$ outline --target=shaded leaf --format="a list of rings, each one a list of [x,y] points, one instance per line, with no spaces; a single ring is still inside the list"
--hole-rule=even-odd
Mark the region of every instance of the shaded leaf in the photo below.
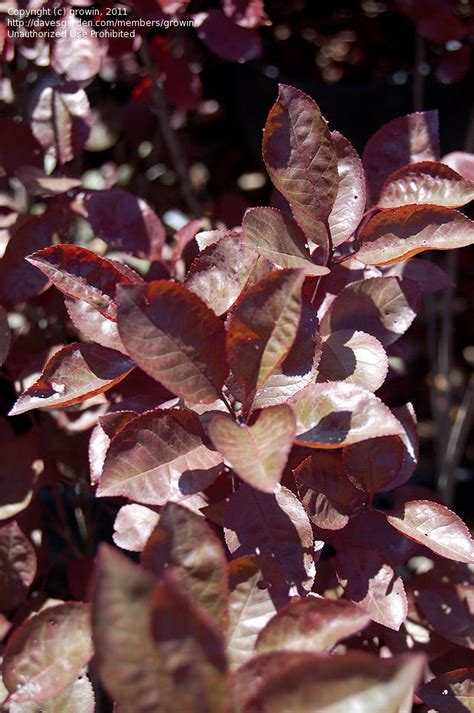
[[[390,485],[400,474],[404,459],[404,447],[400,438],[392,436],[383,436],[376,438],[372,438],[345,448],[342,457],[344,466],[349,478],[355,486],[362,489],[371,496]]]
[[[174,503],[168,503],[160,514],[159,521],[148,540],[142,555],[141,563],[158,578],[162,577],[167,567],[172,567],[174,577],[182,593],[189,597],[192,604],[205,610],[212,619],[218,623],[220,628],[225,628],[227,617],[228,579],[227,572],[227,563],[223,547],[219,539],[202,516]]]
[[[416,283],[417,290],[423,295],[443,289],[454,286],[453,282],[444,270],[434,263],[422,258],[412,258],[405,261],[394,263],[385,274],[398,277],[404,281],[409,280]]]
[[[228,708],[226,677],[226,661],[222,637],[205,612],[194,607],[182,591],[178,583],[169,575],[162,578],[155,590],[152,600],[152,627],[154,643],[159,659],[159,683],[165,709],[172,711],[185,711],[191,713],[224,713]]]
[[[401,282],[397,277],[374,277],[349,284],[336,297],[325,314],[321,322],[321,334],[325,335],[338,330],[349,329],[363,331],[376,337],[385,347],[396,341],[408,328],[416,317],[419,301],[418,293],[412,283]]]
[[[114,524],[113,540],[117,546],[123,549],[135,552],[139,552],[143,551],[150,536],[157,524],[159,519],[159,513],[145,506],[133,503],[121,507],[117,514]]]
[[[305,273],[301,270],[286,269],[277,272],[273,272],[245,291],[228,320],[226,345],[229,363],[235,378],[244,386],[247,397],[256,389],[262,387],[279,364],[283,362],[294,343],[301,317],[302,305],[301,291]]]
[[[24,122],[19,122],[13,119],[0,117],[0,134],[3,138],[9,136],[9,140],[2,140],[0,143],[0,165],[7,175],[13,176],[19,167],[27,165],[36,167],[40,170],[43,166],[43,154],[41,146],[33,135],[28,124]]]
[[[427,204],[448,207],[460,207],[474,199],[474,183],[465,179],[458,173],[443,163],[432,161],[426,161],[405,166],[394,173],[384,182],[378,202],[379,208],[393,208],[413,204]]]
[[[405,503],[398,511],[387,517],[388,523],[411,539],[427,547],[441,556],[461,562],[472,563],[474,559],[474,550],[473,541],[467,527],[457,515],[441,504],[425,500],[415,500]]]
[[[439,713],[464,713],[474,708],[474,669],[461,668],[437,676],[419,688],[417,694],[426,705],[434,709]]]
[[[474,223],[460,212],[446,208],[431,205],[429,206],[407,206],[385,210],[375,216],[365,225],[360,234],[360,248],[357,254],[358,259],[367,264],[386,265],[406,259],[426,250],[445,250],[463,247],[474,243]]]
[[[11,339],[11,331],[8,322],[7,312],[0,306],[0,367],[4,363],[8,355],[10,349]]]
[[[312,262],[304,233],[296,222],[291,218],[275,208],[266,207],[262,208],[250,208],[245,214],[242,225],[243,232],[242,237],[243,243],[258,254],[266,258],[281,268],[300,268],[304,270],[306,275],[323,275],[329,272],[328,268],[317,265]]]
[[[208,487],[217,477],[221,469],[222,458],[220,454],[209,449],[204,443],[204,432],[197,416],[190,411],[179,409],[162,410],[158,409],[146,413],[131,420],[113,437],[106,455],[104,466],[97,493],[98,497],[122,495],[142,504],[162,505],[170,500],[181,500]]]
[[[289,602],[288,589],[283,574],[274,560],[269,557],[249,555],[235,559],[229,563],[229,619],[227,635],[227,654],[230,667],[235,669],[251,658],[258,635],[267,622],[272,618],[278,609]]]
[[[339,181],[336,198],[328,219],[332,244],[335,248],[350,238],[358,226],[365,211],[366,199],[366,181],[362,162],[352,144],[342,135],[334,130],[331,135],[336,150]]]
[[[295,416],[289,407],[283,404],[262,410],[253,426],[240,426],[224,415],[216,415],[209,424],[208,433],[214,444],[234,470],[244,481],[261,491],[271,493],[280,480],[295,437],[296,429]]]
[[[255,262],[256,258],[253,252],[245,247],[239,236],[231,233],[203,250],[193,263],[187,275],[185,283],[187,288],[197,295],[218,315],[223,314],[229,310],[239,297],[245,286]]]
[[[92,117],[88,98],[84,90],[80,88],[73,82],[63,83],[61,79],[54,75],[48,75],[38,88],[38,93],[31,112],[31,127],[33,134],[42,147],[53,155],[62,166],[79,155],[83,149],[89,135],[92,124]]]
[[[62,194],[81,186],[81,180],[74,178],[54,176],[48,175],[40,168],[31,165],[21,166],[15,170],[15,175],[23,184],[30,195],[49,197]]]
[[[294,216],[313,243],[326,247],[328,238],[325,224],[331,211],[337,194],[338,184],[337,153],[334,143],[326,123],[313,99],[294,87],[280,84],[278,98],[268,116],[264,132],[262,149],[265,163],[273,185],[284,196],[291,206]]]
[[[40,378],[21,395],[10,412],[10,415],[17,415],[36,408],[55,408],[69,406],[83,401],[112,387],[125,377],[135,367],[130,359],[115,351],[95,344],[73,343],[62,348],[49,359]]]
[[[192,403],[212,403],[218,398],[228,373],[224,348],[225,332],[222,322],[199,298],[183,286],[167,281],[158,281],[144,285],[118,288],[118,320],[120,336],[130,355],[146,373],[177,395]]]
[[[388,359],[382,344],[372,335],[359,331],[345,329],[335,331],[329,334],[327,339],[323,341],[321,358],[318,369],[318,382],[343,382],[355,384],[370,391],[377,391],[384,383],[388,370]]]
[[[37,567],[37,560],[35,550],[29,539],[23,533],[16,522],[12,521],[0,528],[0,610],[4,611],[14,609],[25,599],[29,589],[35,578]],[[10,473],[10,478],[15,474]]]
[[[0,520],[5,520],[15,516],[27,508],[31,501],[36,480],[44,465],[40,457],[38,433],[36,429],[32,429],[24,434],[16,435],[4,418],[0,423],[0,440],[2,451],[2,457],[0,467]]]
[[[90,24],[81,22],[69,7],[62,16],[65,30],[53,43],[51,57],[51,67],[58,75],[64,75],[67,80],[81,82],[92,79],[100,71],[101,63],[101,53],[99,41],[94,33]]]
[[[370,438],[387,435],[399,435],[403,428],[385,404],[372,393],[356,385],[336,382],[329,384],[311,384],[289,400],[289,404],[294,410],[297,421],[297,443],[315,448],[338,448],[360,442]]]
[[[116,320],[115,290],[118,284],[133,284],[134,280],[122,271],[112,262],[97,255],[93,252],[85,248],[71,245],[55,245],[34,253],[26,258],[29,262],[43,272],[48,278],[61,292],[70,297],[85,301],[109,319]]]
[[[194,16],[196,25],[198,37],[210,51],[225,60],[232,61],[250,61],[260,56],[262,49],[262,43],[260,35],[256,30],[237,25],[219,9],[211,9]]]
[[[16,703],[27,701],[41,702],[54,696],[66,689],[74,682],[93,654],[90,626],[90,612],[88,604],[66,603],[47,608],[25,621],[9,640],[5,651],[2,672],[4,682],[10,693],[10,700]]]
[[[427,111],[414,113],[394,119],[383,126],[370,138],[364,150],[362,158],[370,189],[370,197],[373,204],[377,202],[383,184],[386,178],[395,171],[410,163],[426,161],[435,161],[439,159],[439,124],[437,111]]]
[[[317,597],[313,597],[291,603],[275,615],[259,634],[256,647],[258,653],[266,653],[271,651],[280,650],[319,652],[330,650],[341,640],[363,629],[369,623],[370,618],[362,609],[344,600],[337,600],[333,601]]]
[[[411,477],[415,469],[418,462],[418,441],[416,416],[412,404],[409,403],[404,406],[392,409],[394,415],[402,425],[404,431],[397,437],[392,437],[396,439],[400,438],[403,445],[403,460],[401,469],[397,477],[384,487],[383,490],[392,490],[399,487],[407,482]]]
[[[441,584],[434,587],[414,591],[416,606],[434,631],[453,643],[474,650],[474,587],[470,585],[461,585]]]
[[[164,244],[166,236],[165,229],[161,221],[151,207],[142,199],[125,190],[117,188],[113,188],[94,192],[88,192],[84,201],[85,216],[90,223],[95,234],[112,247],[121,251],[153,260],[161,258],[161,250]]]
[[[157,657],[152,636],[150,602],[156,583],[155,578],[107,545],[100,545],[92,608],[92,619],[95,659],[100,679],[106,690],[120,708],[138,713],[157,713],[162,710],[159,688]]]
[[[387,562],[383,551],[362,547],[355,541],[352,547],[345,547],[338,550],[336,561],[337,576],[347,598],[356,603],[369,615],[372,620],[397,631],[407,616],[407,599],[402,579]],[[375,531],[373,537],[377,536]]]
[[[319,528],[333,530],[341,529],[348,523],[350,515],[362,506],[365,500],[365,495],[352,484],[348,478],[343,466],[341,452],[329,450],[319,452],[306,458],[294,471],[300,499],[311,521]]]
[[[262,493],[244,484],[237,491],[230,500],[226,509],[224,519],[226,543],[231,553],[236,557],[253,554],[257,551],[276,559],[290,585],[295,585],[300,589],[311,589],[314,573],[314,549],[312,528],[304,509],[294,494],[281,485],[274,494]]]

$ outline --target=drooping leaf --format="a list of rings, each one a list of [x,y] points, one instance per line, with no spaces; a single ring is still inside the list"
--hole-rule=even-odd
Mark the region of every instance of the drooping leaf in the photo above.
[[[142,504],[162,505],[171,500],[181,500],[208,487],[217,477],[221,469],[222,457],[219,453],[210,450],[204,443],[204,432],[197,416],[190,411],[179,409],[162,410],[158,409],[143,414],[130,421],[113,437],[106,455],[104,466],[97,493],[98,497],[122,495]]]
[[[101,314],[109,319],[116,320],[115,290],[118,284],[133,284],[134,280],[118,268],[116,264],[97,255],[93,252],[83,247],[62,244],[52,246],[34,253],[26,258],[29,262],[43,272],[54,285],[67,296],[84,301],[93,307]]]
[[[275,208],[266,207],[250,208],[244,216],[242,227],[243,231],[242,238],[243,244],[259,255],[263,256],[281,268],[299,268],[304,270],[306,275],[323,275],[329,272],[328,268],[317,265],[312,262],[304,233],[297,223],[291,218]]]
[[[229,620],[226,640],[227,644],[226,649],[230,668],[236,668],[249,660],[254,652],[254,647],[259,633],[276,612],[289,601],[288,586],[280,569],[274,560],[267,556],[258,556],[250,555],[235,559],[229,563]]]
[[[296,434],[296,420],[292,411],[287,405],[283,404],[262,410],[254,424],[250,426],[240,426],[224,415],[215,415],[208,427],[209,435],[214,444],[234,470],[245,482],[263,492],[272,493],[280,480]]]
[[[91,191],[85,196],[84,203],[85,214],[93,229],[95,234],[112,247],[127,253],[152,260],[161,258],[161,250],[164,244],[166,236],[163,224],[151,207],[142,199],[125,190],[117,188],[112,188],[95,192]]]
[[[318,382],[339,382],[352,383],[370,391],[377,391],[384,383],[388,370],[388,359],[382,344],[373,336],[363,332],[344,329],[334,331],[323,341],[321,358],[318,369]]]
[[[79,403],[92,396],[107,390],[124,378],[134,367],[133,362],[122,354],[98,345],[83,343],[73,343],[62,348],[52,356],[45,366],[41,377],[20,396],[9,415],[17,415],[36,408],[59,408]]]
[[[341,529],[348,523],[349,517],[362,506],[365,500],[365,495],[353,485],[348,478],[343,466],[341,453],[337,451],[328,450],[319,452],[308,457],[298,466],[294,472],[301,501],[311,521],[319,528],[333,530]]]
[[[387,178],[382,188],[378,204],[379,208],[395,208],[407,205],[417,204],[419,205],[426,204],[453,208],[465,205],[474,199],[474,183],[465,179],[453,169],[443,163],[432,161],[426,161],[418,163],[411,164],[400,169]]]
[[[310,589],[314,576],[314,549],[312,528],[304,509],[294,494],[285,487],[280,486],[274,494],[263,493],[243,484],[231,498],[226,509],[224,519],[226,545],[235,557],[254,554],[258,551],[276,559],[290,585],[295,585],[300,589]]]
[[[174,503],[168,503],[160,514],[159,522],[151,534],[142,555],[141,563],[158,578],[162,577],[165,570],[168,566],[172,567],[174,576],[182,592],[190,599],[193,604],[205,610],[211,618],[219,624],[219,628],[225,628],[227,617],[228,579],[227,572],[227,563],[223,547],[220,541],[202,516]]]
[[[349,602],[342,600],[333,601],[317,597],[311,597],[290,604],[275,615],[260,633],[257,640],[256,649],[259,654],[279,650],[318,652],[327,651],[331,649],[342,639],[354,634],[364,628],[370,622],[370,617],[359,607]]]
[[[426,161],[437,161],[439,157],[438,115],[437,110],[410,114],[395,119],[382,126],[371,138],[366,145],[362,158],[370,189],[371,203],[377,203],[382,186],[386,178],[395,171],[410,163]]]
[[[440,584],[435,587],[425,588],[415,591],[415,598],[416,606],[435,632],[454,644],[474,650],[474,586],[458,584]]]
[[[311,384],[289,400],[289,404],[294,410],[297,421],[297,443],[315,448],[341,448],[370,438],[389,435],[399,435],[403,430],[401,425],[382,401],[372,393],[358,386],[341,382],[328,384]]]
[[[321,322],[321,332],[323,336],[338,330],[349,329],[363,331],[376,337],[385,347],[396,341],[408,328],[415,318],[419,304],[418,293],[412,283],[401,282],[397,277],[375,277],[348,284],[334,300],[325,314]]]
[[[260,35],[255,29],[239,26],[221,10],[215,9],[210,9],[195,16],[195,25],[198,37],[210,51],[225,60],[233,62],[249,61],[259,57],[262,51],[262,41]]]
[[[371,496],[386,487],[399,476],[403,465],[404,457],[404,448],[401,438],[392,436],[384,436],[376,438],[372,438],[345,448],[342,457],[344,466],[349,478],[355,486],[362,489]]]
[[[338,579],[343,588],[346,597],[361,607],[370,617],[374,621],[397,631],[407,616],[407,599],[402,578],[398,576],[392,567],[386,560],[383,550],[362,547],[355,541],[353,547],[344,547],[337,551],[336,566]],[[374,542],[377,535],[374,531]]]
[[[149,713],[162,711],[159,687],[157,657],[152,636],[150,602],[157,582],[154,577],[108,546],[102,544],[99,554],[92,606],[92,620],[95,658],[100,679],[105,688],[120,709],[134,711],[138,713]]]
[[[3,680],[10,694],[10,700],[16,703],[31,701],[40,702],[56,695],[70,686],[77,678],[92,656],[93,652],[90,625],[90,610],[88,605],[70,602],[48,608],[26,620],[9,640],[5,650],[2,670]]]
[[[424,500],[414,500],[405,503],[399,510],[387,517],[388,523],[411,539],[427,547],[441,556],[461,562],[472,563],[474,559],[474,544],[467,527],[457,515],[441,504]]]
[[[382,211],[370,220],[364,227],[360,234],[360,248],[357,254],[358,259],[367,264],[387,265],[406,259],[426,250],[445,250],[463,247],[474,243],[474,222],[458,211],[433,205],[422,206],[412,205]]]
[[[437,676],[426,683],[417,690],[417,694],[426,705],[434,709],[439,713],[464,713],[474,708],[474,669],[460,668]]]
[[[4,363],[8,355],[10,349],[11,339],[11,331],[8,323],[8,319],[7,312],[0,306],[0,367]]]
[[[16,522],[12,522],[0,527],[0,611],[7,611],[16,608],[26,597],[28,591],[35,578],[37,566],[37,560],[35,550],[29,539],[23,533]],[[9,477],[14,477],[12,472]]]
[[[14,703],[10,704],[9,713],[95,713],[95,699],[94,692],[90,679],[85,675],[81,675],[71,686],[61,693],[37,704],[33,702]]]
[[[117,546],[123,549],[135,552],[139,552],[143,551],[150,536],[157,524],[159,519],[159,513],[145,506],[134,503],[122,506],[117,515],[114,524],[113,540]]]
[[[286,269],[277,272],[273,272],[248,289],[241,298],[232,313],[228,322],[226,346],[230,366],[235,377],[244,388],[247,397],[256,389],[262,387],[274,371],[283,361],[288,354],[295,340],[301,317],[302,305],[301,291],[305,273],[298,269]]]
[[[253,403],[253,409],[264,408],[287,402],[289,398],[305,387],[315,379],[322,351],[322,342],[319,332],[319,326],[316,309],[313,305],[303,302],[300,320],[294,343],[283,362],[277,367],[262,387],[257,389]]]
[[[148,375],[160,382],[171,391],[191,403],[212,403],[218,398],[228,372],[225,356],[225,331],[222,322],[199,298],[182,285],[162,280],[142,285],[118,288],[118,321],[120,336],[129,354]]]
[[[78,87],[75,82],[64,82],[57,75],[48,75],[38,89],[38,93],[31,112],[31,128],[34,136],[44,149],[52,154],[62,166],[77,157],[83,149],[89,135],[92,122],[92,116],[88,98],[84,90]]]
[[[52,47],[51,66],[56,73],[64,76],[66,80],[80,82],[90,80],[100,71],[101,61],[101,51],[99,41],[90,24],[81,22],[70,8],[67,8],[62,18],[65,30],[55,40]]]
[[[159,660],[159,684],[165,710],[195,713],[224,713],[228,708],[226,671],[227,667],[222,636],[207,614],[193,605],[183,592],[178,581],[166,574],[160,581],[153,594],[152,603],[152,628],[154,644]]]
[[[239,297],[244,288],[256,259],[256,255],[242,243],[239,236],[231,233],[222,238],[216,243],[206,247],[194,261],[187,275],[185,283],[189,290],[196,294],[218,315],[223,314],[229,310]]]
[[[354,652],[339,656],[330,656],[306,653],[291,659],[285,651],[274,663],[273,675],[262,676],[255,694],[242,709],[244,713],[315,713],[325,711],[340,713],[359,710],[369,713],[397,713],[400,705],[418,683],[423,673],[424,657],[420,655],[409,655],[383,659],[367,653]]]
[[[337,167],[339,178],[339,183],[335,201],[328,219],[332,245],[336,248],[350,238],[358,226],[365,211],[366,199],[366,181],[362,162],[352,144],[342,135],[336,131],[332,131],[331,136],[335,146],[337,157]]]

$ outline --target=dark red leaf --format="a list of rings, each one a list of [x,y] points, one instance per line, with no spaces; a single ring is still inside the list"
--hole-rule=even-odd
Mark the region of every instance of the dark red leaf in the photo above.
[[[418,290],[422,295],[455,286],[444,270],[434,263],[422,258],[413,258],[408,260],[395,263],[386,274],[388,276],[394,276],[399,277],[402,281],[410,280],[415,283]]]
[[[7,611],[14,609],[25,599],[29,589],[35,578],[37,566],[37,560],[35,550],[29,539],[23,533],[16,522],[12,522],[0,528],[0,610]]]
[[[386,436],[368,440],[345,448],[342,457],[344,466],[349,478],[355,486],[365,491],[368,495],[372,496],[377,492],[387,488],[400,474],[403,465],[404,455],[404,447],[400,438],[392,436]]]
[[[451,642],[470,649],[474,649],[474,587],[470,585],[462,585],[440,584],[435,587],[417,590],[414,592],[416,605],[435,632],[439,634]]]
[[[78,179],[66,177],[49,176],[41,169],[30,165],[25,166],[21,166],[15,170],[15,175],[23,184],[28,192],[32,195],[44,197],[49,197],[66,193],[81,186],[81,181]]]
[[[0,366],[4,363],[8,355],[10,349],[11,339],[11,331],[9,325],[7,316],[7,312],[0,306]]]
[[[262,51],[262,43],[259,33],[255,30],[237,25],[220,10],[216,9],[210,9],[205,12],[196,15],[195,19],[198,37],[210,51],[225,60],[232,61],[248,61],[259,57]]]
[[[123,410],[109,413],[99,418],[98,422],[91,434],[88,451],[91,481],[94,485],[99,481],[103,468],[107,451],[112,438],[121,428],[138,415],[136,412]]]
[[[418,446],[417,425],[416,416],[412,404],[409,403],[404,406],[392,409],[394,415],[402,425],[404,431],[397,437],[391,437],[396,439],[400,438],[403,445],[403,461],[401,469],[397,477],[388,484],[384,489],[387,490],[392,490],[401,486],[409,480],[415,470],[418,460]]]
[[[439,713],[465,713],[474,707],[474,669],[460,668],[435,677],[418,689],[417,694],[426,705],[434,709]]]
[[[29,126],[25,123],[2,117],[0,123],[0,165],[7,175],[13,176],[19,167],[26,166],[33,166],[39,169],[43,169],[43,152],[41,146],[33,135]]]
[[[337,166],[339,178],[339,183],[335,201],[328,219],[332,244],[335,248],[350,238],[358,226],[364,213],[366,204],[366,182],[363,164],[357,153],[349,141],[336,130],[331,133],[337,155]]]

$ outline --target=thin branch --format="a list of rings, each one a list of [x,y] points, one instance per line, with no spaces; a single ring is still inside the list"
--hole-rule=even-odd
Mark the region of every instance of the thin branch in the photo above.
[[[157,78],[156,70],[149,52],[147,41],[144,39],[140,48],[140,55],[150,80],[153,102],[153,110],[158,119],[163,139],[172,161],[175,170],[180,182],[181,192],[189,210],[194,217],[202,217],[202,210],[194,192],[189,176],[189,171],[186,159],[176,132],[172,126],[168,105],[160,83]]]

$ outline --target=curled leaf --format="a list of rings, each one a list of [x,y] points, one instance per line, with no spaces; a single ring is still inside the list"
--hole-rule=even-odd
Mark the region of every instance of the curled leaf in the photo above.
[[[426,161],[405,166],[394,173],[384,182],[378,204],[379,208],[395,208],[412,204],[428,204],[453,208],[465,205],[474,199],[474,183],[468,180],[451,168],[443,163],[432,161]]]

